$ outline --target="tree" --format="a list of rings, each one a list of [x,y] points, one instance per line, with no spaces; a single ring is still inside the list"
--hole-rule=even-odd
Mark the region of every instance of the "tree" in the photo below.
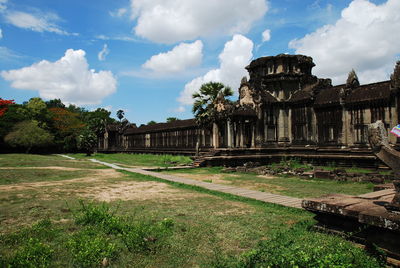
[[[168,117],[166,120],[167,123],[175,122],[176,121],[181,120],[175,117]]]
[[[116,114],[119,120],[121,121],[124,117],[124,111],[122,110],[118,110]]]
[[[59,134],[63,137],[79,132],[85,125],[78,117],[78,114],[71,112],[68,110],[64,108],[59,108],[55,107],[49,109],[53,123],[53,125]]]
[[[14,104],[15,104],[14,100],[7,100],[0,98],[0,117],[4,115],[7,110],[9,105]]]
[[[34,148],[46,147],[52,145],[54,137],[47,131],[43,129],[38,126],[38,122],[32,120],[30,121],[26,121],[20,122],[15,125],[10,133],[6,135],[4,139],[6,143],[13,147],[21,147],[26,149],[26,153],[28,153]]]
[[[157,124],[157,122],[153,120],[150,121],[146,124],[148,125],[152,125]]]
[[[201,125],[207,125],[213,121],[215,114],[214,104],[218,97],[222,97],[225,98],[234,94],[230,87],[224,85],[224,84],[217,82],[209,82],[204,84],[200,87],[199,92],[194,93],[192,96],[194,100],[192,111],[194,114],[197,122]]]
[[[77,147],[77,136],[82,130],[85,126],[85,123],[81,121],[78,114],[70,111],[65,108],[55,107],[49,109],[50,117],[51,119],[50,124],[52,128],[51,129],[55,136],[55,142],[58,148],[64,151],[72,152],[76,151]]]
[[[95,133],[88,127],[84,129],[78,137],[78,148],[86,153],[87,156],[90,156],[94,151],[95,146],[96,148],[97,142],[97,137]]]
[[[34,118],[38,117],[46,111],[47,107],[46,103],[40,98],[36,97],[35,98],[31,98],[26,105],[32,114],[32,115]]]
[[[47,108],[65,108],[65,106],[60,99],[51,99],[53,100],[46,101]]]

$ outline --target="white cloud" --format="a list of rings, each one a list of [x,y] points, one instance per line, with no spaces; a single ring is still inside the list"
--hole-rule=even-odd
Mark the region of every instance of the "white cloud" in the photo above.
[[[17,60],[22,58],[23,56],[20,55],[12,50],[5,47],[0,46],[0,60],[3,61],[8,61],[8,62]]]
[[[110,15],[113,17],[120,17],[124,16],[127,12],[128,10],[125,8],[120,8],[113,12],[110,12]]]
[[[181,106],[177,107],[177,108],[173,110],[173,112],[180,113],[182,113],[186,111],[186,110],[184,106]]]
[[[198,90],[202,84],[212,81],[217,82],[221,82],[231,87],[235,92],[239,85],[242,77],[247,75],[245,68],[248,65],[252,58],[253,42],[249,39],[242,35],[237,34],[233,36],[232,40],[226,43],[223,50],[219,56],[220,65],[218,69],[214,69],[207,72],[204,76],[198,77],[185,85],[184,89],[180,94],[178,101],[183,105],[189,105],[193,104],[192,94]]]
[[[7,8],[6,3],[7,5],[8,0],[0,0],[0,12],[6,9]]]
[[[353,67],[356,71],[361,83],[367,83],[387,79],[394,66],[396,59],[400,52],[400,35],[397,34],[400,28],[400,0],[390,0],[380,5],[376,5],[366,0],[353,0],[349,6],[342,11],[340,19],[333,25],[326,25],[307,35],[300,39],[293,40],[289,43],[289,47],[295,49],[297,53],[309,55],[313,57],[316,64],[315,72],[318,76],[325,77],[331,77],[335,83],[344,83],[348,73]]]
[[[103,48],[102,49],[98,54],[98,58],[100,61],[104,61],[105,60],[107,55],[109,54],[110,50],[108,48],[107,44],[104,44]]]
[[[61,29],[55,22],[59,21],[60,19],[57,15],[53,13],[33,14],[17,11],[6,12],[5,18],[7,22],[15,26],[20,28],[27,29],[38,32],[50,32],[62,35],[78,35],[75,33],[69,33]]]
[[[0,27],[0,39],[2,39],[3,38],[2,29]]]
[[[140,41],[130,36],[121,36],[123,35],[115,36],[97,35],[96,34],[95,38],[101,40],[112,40],[121,41],[134,42],[138,42]]]
[[[91,70],[85,57],[85,51],[79,50],[68,49],[62,58],[54,62],[43,60],[30,66],[19,69],[1,72],[1,76],[6,80],[11,82],[11,86],[18,89],[37,90],[42,98],[49,99],[60,98],[63,102],[70,103],[74,103],[78,105],[93,104],[97,104],[101,103],[102,99],[116,91],[117,82],[113,75],[110,71],[103,71],[95,72],[95,70]]]
[[[160,53],[153,56],[142,65],[143,68],[151,70],[156,73],[161,74],[175,73],[184,71],[188,68],[197,66],[201,64],[202,59],[203,55],[202,53],[203,45],[202,41],[198,40],[192,43],[182,43],[176,46],[171,50],[165,53]]]
[[[201,37],[212,35],[219,35],[241,33],[246,33],[250,28],[253,22],[263,17],[268,9],[267,0],[205,0],[131,0],[131,5],[132,19],[137,19],[137,24],[134,29],[135,34],[142,37],[158,43],[173,43],[186,40],[192,40]]]
[[[262,41],[264,42],[268,42],[271,38],[271,30],[268,29],[266,30],[262,33]]]

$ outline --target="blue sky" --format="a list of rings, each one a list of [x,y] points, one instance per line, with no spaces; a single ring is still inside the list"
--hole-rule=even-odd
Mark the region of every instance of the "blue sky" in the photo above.
[[[241,79],[246,73],[244,67],[254,58],[285,53],[298,53],[312,56],[317,65],[314,69],[316,76],[333,78],[334,84],[343,83],[352,67],[358,73],[361,84],[388,79],[400,52],[400,35],[393,34],[400,29],[400,0],[251,0],[118,0],[110,1],[102,0],[70,1],[54,0],[0,0],[0,97],[22,103],[30,98],[39,96],[46,100],[52,98],[60,98],[67,103],[74,103],[89,109],[100,107],[111,109],[113,116],[118,109],[124,109],[127,119],[139,124],[154,120],[161,123],[168,117],[191,118],[191,94],[203,83],[212,80],[224,82],[236,90]]]

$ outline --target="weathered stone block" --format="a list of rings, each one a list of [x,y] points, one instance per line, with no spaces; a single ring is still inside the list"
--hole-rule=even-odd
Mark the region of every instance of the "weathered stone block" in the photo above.
[[[314,178],[327,179],[332,179],[334,178],[330,171],[320,170],[315,170],[314,173]]]

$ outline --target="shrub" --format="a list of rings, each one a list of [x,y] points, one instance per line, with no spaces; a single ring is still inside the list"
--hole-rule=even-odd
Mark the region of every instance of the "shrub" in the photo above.
[[[107,204],[103,203],[100,205],[96,205],[92,203],[85,204],[82,200],[79,200],[81,208],[79,210],[75,215],[75,223],[83,225],[95,225],[101,227],[107,233],[112,233],[114,234],[121,233],[125,227],[125,223],[121,218],[114,215],[116,211],[111,211],[110,207]]]
[[[165,219],[160,222],[156,223],[146,222],[143,221],[130,224],[122,236],[122,240],[130,252],[155,252],[160,248],[164,246],[166,238],[172,234],[172,228],[174,225],[173,219]]]
[[[311,232],[301,226],[297,226],[289,230],[274,234],[269,240],[261,241],[256,248],[243,254],[235,266],[240,267],[384,267],[384,264],[369,255],[361,249],[355,247],[349,242],[345,241],[341,238],[320,233]]]
[[[54,137],[47,131],[39,127],[38,121],[24,121],[16,124],[13,128],[11,132],[5,136],[4,141],[8,144],[13,147],[18,147],[25,148],[28,154],[33,148],[38,148],[51,146],[53,143]]]
[[[9,267],[47,267],[49,266],[53,251],[49,246],[44,244],[35,238],[30,238],[26,244],[26,245],[20,247],[16,252],[9,262]]]
[[[80,201],[81,208],[75,216],[75,223],[83,225],[88,225],[100,227],[106,234],[115,234],[122,239],[123,242],[130,252],[144,252],[149,251],[154,252],[165,244],[165,240],[172,232],[172,228],[174,224],[173,220],[167,218],[159,222],[155,222],[143,220],[134,222],[129,222],[125,219],[114,215],[115,211],[112,212],[110,208],[107,204],[96,205],[93,203],[86,204],[82,201]]]
[[[109,241],[111,240],[100,233],[96,230],[89,228],[81,231],[74,235],[67,243],[69,249],[71,253],[75,264],[81,267],[93,267],[97,266],[101,263],[104,258],[111,259],[116,255],[117,246]]]
[[[28,227],[23,229],[18,232],[4,235],[0,236],[0,241],[5,244],[10,245],[16,245],[25,242],[27,238],[35,238],[41,240],[50,240],[55,237],[57,230],[54,229],[50,220],[48,219],[44,219]]]

